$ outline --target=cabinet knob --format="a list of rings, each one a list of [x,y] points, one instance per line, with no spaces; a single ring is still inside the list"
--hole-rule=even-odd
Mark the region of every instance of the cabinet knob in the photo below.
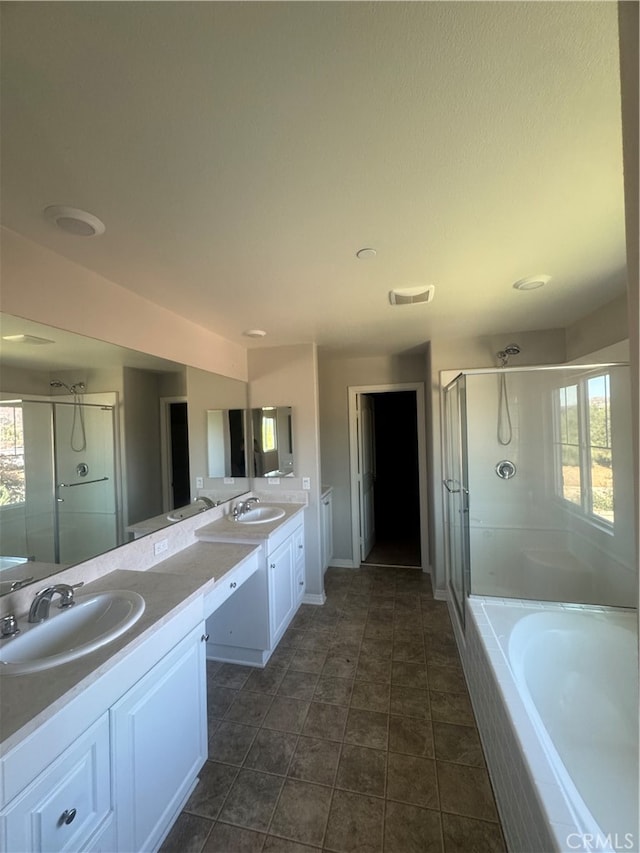
[[[64,811],[59,819],[59,825],[63,824],[68,825],[72,823],[76,816],[77,812],[76,808],[72,808]]]
[[[303,549],[304,545],[303,547],[303,544],[299,544],[298,547],[299,549]]]
[[[202,642],[206,642],[209,640],[209,636],[211,636],[207,633],[206,633],[201,636],[201,640]]]
[[[235,589],[237,585],[237,582],[231,582],[230,584],[230,588],[233,589]]]
[[[304,586],[304,581],[300,580],[302,581],[299,581],[299,586]]]
[[[275,563],[271,563],[270,566],[270,568],[275,569],[276,567]]]

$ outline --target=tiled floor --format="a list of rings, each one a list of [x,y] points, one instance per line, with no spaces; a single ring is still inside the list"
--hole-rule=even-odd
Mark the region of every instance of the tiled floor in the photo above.
[[[311,853],[315,849],[345,853],[502,853],[505,846],[445,603],[433,601],[429,580],[417,570],[364,567],[358,570],[330,568],[326,575],[327,602],[322,608],[304,604],[264,670],[208,663],[209,758],[200,775],[200,782],[161,849],[165,853],[254,853]]]

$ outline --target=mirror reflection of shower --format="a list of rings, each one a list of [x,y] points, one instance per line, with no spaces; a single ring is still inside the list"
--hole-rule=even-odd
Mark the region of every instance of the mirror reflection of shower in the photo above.
[[[71,450],[75,452],[81,452],[85,451],[87,447],[84,414],[82,407],[82,397],[86,390],[86,386],[84,382],[80,382],[69,385],[58,379],[50,381],[50,387],[55,388],[65,388],[73,397],[73,418],[69,441]]]
[[[507,389],[506,375],[502,372],[499,377],[499,393],[498,408],[497,439],[500,445],[507,446],[511,443],[513,436],[513,431]],[[500,367],[503,368],[507,367],[509,358],[519,354],[521,350],[518,344],[510,343],[504,349],[497,352],[496,355],[500,362]]]

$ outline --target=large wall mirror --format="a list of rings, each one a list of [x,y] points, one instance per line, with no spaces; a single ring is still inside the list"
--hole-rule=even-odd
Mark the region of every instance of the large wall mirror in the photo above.
[[[246,383],[15,317],[0,315],[1,331],[0,354],[0,595],[9,592],[19,584],[35,581],[128,542],[135,537],[172,522],[166,516],[202,493],[218,501],[231,499],[249,490],[249,482],[238,469],[211,473],[206,460],[215,449],[209,438],[208,411],[246,409],[247,389]]]
[[[295,474],[293,439],[292,408],[288,406],[268,406],[251,410],[252,440],[252,464],[255,477],[275,478],[291,476]]]

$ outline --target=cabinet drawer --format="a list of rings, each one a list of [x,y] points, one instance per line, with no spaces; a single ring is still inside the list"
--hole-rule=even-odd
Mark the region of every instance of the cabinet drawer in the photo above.
[[[83,848],[91,835],[108,816],[111,809],[111,790],[109,744],[109,714],[105,714],[86,731],[55,761],[40,774],[20,795],[13,799],[0,816],[2,830],[3,850],[7,853],[38,853],[46,851],[76,851]]]
[[[261,549],[246,559],[244,563],[223,577],[211,592],[206,595],[204,599],[204,610],[205,616],[208,616],[224,603],[259,567],[259,560],[265,560]]]

